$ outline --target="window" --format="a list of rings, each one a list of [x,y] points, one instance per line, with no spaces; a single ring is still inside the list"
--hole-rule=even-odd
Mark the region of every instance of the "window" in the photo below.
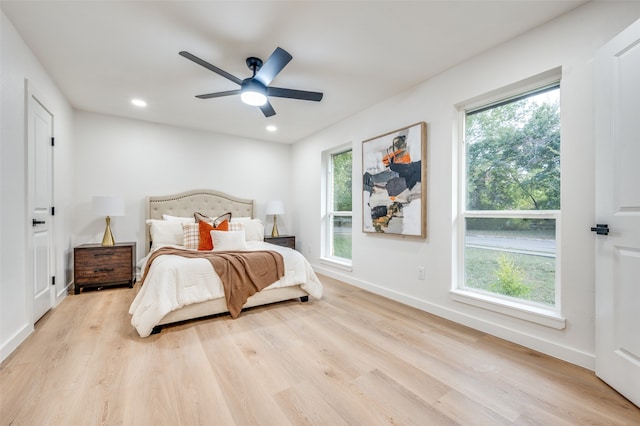
[[[328,153],[327,158],[327,191],[326,204],[325,241],[324,257],[329,260],[350,264],[352,253],[351,249],[352,245],[352,152],[350,148]]]
[[[492,304],[515,306],[519,309],[559,312],[557,237],[560,231],[560,112],[559,103],[560,85],[557,81],[518,93],[498,101],[464,108],[463,146],[461,150],[461,186],[457,289],[469,296],[492,301]]]

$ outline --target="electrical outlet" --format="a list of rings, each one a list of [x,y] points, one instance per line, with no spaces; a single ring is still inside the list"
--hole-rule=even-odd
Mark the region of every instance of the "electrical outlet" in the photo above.
[[[424,280],[425,278],[425,268],[423,267],[418,267],[417,274],[417,278],[421,280]]]

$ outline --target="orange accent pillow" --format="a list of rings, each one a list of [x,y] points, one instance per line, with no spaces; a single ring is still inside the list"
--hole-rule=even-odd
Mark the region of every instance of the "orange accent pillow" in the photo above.
[[[228,231],[229,227],[229,222],[226,220],[224,220],[216,227],[204,221],[199,221],[199,233],[200,239],[198,247],[198,250],[203,251],[209,251],[213,250],[213,244],[210,232],[212,230],[224,231]]]

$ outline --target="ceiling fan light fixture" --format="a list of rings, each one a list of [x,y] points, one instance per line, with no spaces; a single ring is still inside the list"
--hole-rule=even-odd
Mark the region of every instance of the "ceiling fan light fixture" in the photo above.
[[[246,104],[253,106],[260,106],[265,105],[267,101],[267,97],[262,93],[256,91],[249,90],[241,92],[241,100]]]
[[[266,88],[256,81],[251,78],[244,80],[241,89],[241,100],[245,103],[252,106],[262,106],[267,103]]]

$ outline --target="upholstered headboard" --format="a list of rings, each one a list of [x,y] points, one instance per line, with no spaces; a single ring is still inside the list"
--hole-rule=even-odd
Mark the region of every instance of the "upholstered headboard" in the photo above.
[[[248,217],[255,218],[255,201],[250,199],[245,199],[232,196],[219,191],[211,190],[193,190],[172,195],[162,196],[153,196],[147,197],[146,210],[146,219],[156,219],[161,220],[164,214],[183,217],[192,217],[195,212],[199,212],[206,216],[215,217],[219,216],[227,212],[231,212],[233,217]],[[145,251],[149,250],[151,239],[148,224],[146,227],[146,240]]]

